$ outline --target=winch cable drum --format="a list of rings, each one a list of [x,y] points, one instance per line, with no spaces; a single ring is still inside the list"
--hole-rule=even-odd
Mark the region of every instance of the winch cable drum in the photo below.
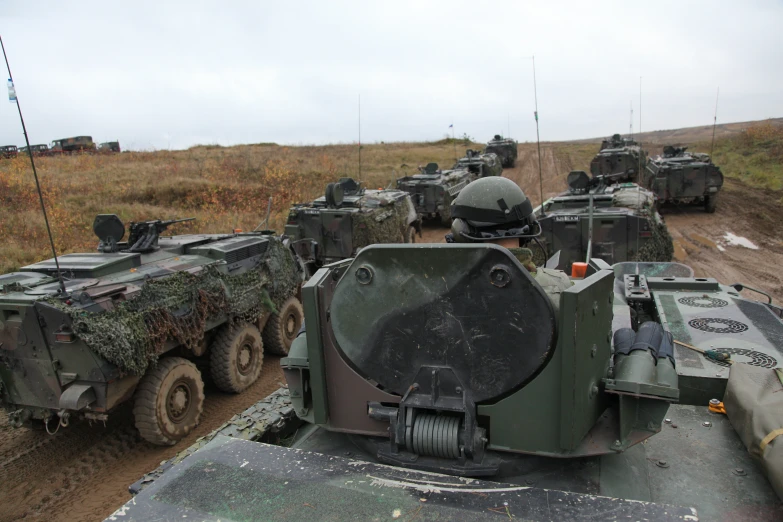
[[[459,438],[461,419],[455,416],[421,413],[416,416],[413,424],[412,445],[411,449],[415,454],[451,459],[460,458],[460,451]]]

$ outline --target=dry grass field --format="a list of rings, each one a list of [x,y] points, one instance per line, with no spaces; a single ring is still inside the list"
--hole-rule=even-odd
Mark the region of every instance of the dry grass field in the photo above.
[[[322,195],[325,185],[342,176],[360,177],[368,187],[386,187],[400,176],[416,172],[416,167],[434,160],[444,167],[452,166],[456,154],[463,155],[466,148],[481,148],[481,144],[446,140],[428,143],[381,143],[362,146],[362,170],[359,176],[359,153],[357,145],[301,146],[281,146],[273,144],[242,145],[234,147],[198,146],[182,151],[131,152],[114,155],[82,155],[35,158],[37,164],[58,252],[92,251],[98,243],[90,227],[96,213],[117,213],[124,221],[197,217],[196,221],[175,226],[173,234],[191,231],[218,232],[254,229],[264,217],[269,196],[274,199],[269,227],[281,231],[290,205]],[[50,256],[28,157],[20,156],[13,160],[0,160],[0,274]],[[779,119],[753,124],[729,124],[719,127],[714,159],[728,177],[740,179],[752,186],[774,190],[783,189],[783,128]],[[542,143],[545,196],[565,189],[565,175],[571,170],[589,170],[589,162],[597,150],[595,142]],[[539,200],[535,144],[520,144],[520,164],[527,166],[514,175],[536,204]],[[709,151],[709,142],[701,142],[703,128],[697,126],[692,134],[671,131],[658,137],[665,141],[642,142],[651,155],[660,153],[662,146],[676,135],[680,143],[692,143],[691,150]]]

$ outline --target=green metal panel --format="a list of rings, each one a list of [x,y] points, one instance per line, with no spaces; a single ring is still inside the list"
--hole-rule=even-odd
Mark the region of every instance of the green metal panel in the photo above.
[[[614,274],[608,270],[595,273],[578,285],[567,290],[562,294],[559,348],[562,352],[561,405],[560,411],[561,419],[560,444],[563,449],[574,449],[590,429],[607,406],[604,396],[599,390],[601,379],[605,377],[611,352],[611,333]]]
[[[320,269],[302,288],[302,301],[305,317],[305,322],[312,334],[307,337],[307,342],[310,376],[310,385],[312,390],[313,412],[314,423],[325,424],[328,419],[328,407],[323,350],[319,333],[321,332],[321,321],[319,315],[319,287],[331,273],[325,269]]]

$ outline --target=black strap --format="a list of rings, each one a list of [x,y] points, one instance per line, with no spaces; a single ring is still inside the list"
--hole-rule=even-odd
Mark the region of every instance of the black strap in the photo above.
[[[503,198],[498,200],[499,210],[491,209],[483,209],[461,205],[453,205],[451,213],[452,217],[471,221],[490,222],[488,223],[499,224],[521,221],[529,217],[533,212],[533,208],[530,200],[526,199],[524,202],[509,208]]]

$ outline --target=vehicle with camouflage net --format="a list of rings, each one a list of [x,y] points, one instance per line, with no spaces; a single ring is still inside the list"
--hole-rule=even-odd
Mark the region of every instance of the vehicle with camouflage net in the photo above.
[[[628,138],[622,138],[618,133],[609,138],[602,141],[600,150],[590,162],[590,172],[594,177],[601,176],[608,182],[638,182],[638,174],[644,167],[647,161],[647,152],[641,148],[637,142]]]
[[[424,167],[420,167],[420,173],[411,176],[407,176],[397,179],[396,183],[398,189],[409,193],[414,205],[416,212],[424,218],[439,219],[444,226],[450,226],[451,218],[450,208],[451,203],[465,186],[476,178],[468,169],[441,170],[437,163],[429,163]]]
[[[546,201],[535,209],[542,231],[539,241],[541,248],[533,250],[538,262],[542,262],[559,252],[558,267],[570,273],[573,262],[584,262],[589,258],[601,259],[610,264],[628,261],[661,262],[672,260],[673,242],[664,221],[655,209],[654,194],[634,183],[617,183],[612,175],[591,177],[583,171],[574,171],[568,174],[568,190]]]
[[[452,169],[466,169],[472,173],[476,178],[481,178],[489,176],[501,176],[503,168],[500,158],[495,153],[488,153],[467,149],[465,157],[459,159]]]
[[[783,448],[777,435],[783,422],[783,377],[778,372],[783,356],[783,308],[757,300],[740,285],[727,286],[710,277],[695,278],[690,267],[675,263],[608,263],[593,258],[565,291],[552,292],[502,246],[482,242],[432,245],[372,245],[354,258],[323,267],[302,289],[307,329],[296,339],[282,365],[288,385],[234,417],[228,423],[133,484],[134,498],[115,512],[117,520],[288,520],[302,518],[318,520],[646,520],[663,521],[734,520],[779,521],[783,516]]]
[[[6,146],[0,146],[0,158],[9,159],[15,158],[18,154],[18,150],[17,146],[13,145],[8,145]]]
[[[650,159],[647,163],[643,173],[643,185],[654,193],[660,204],[693,205],[703,205],[706,213],[715,213],[718,195],[723,185],[723,175],[719,167],[711,162],[709,154],[688,152],[686,147],[665,146],[663,150],[663,155]]]
[[[293,205],[289,211],[285,233],[292,241],[292,246],[306,264],[308,276],[323,265],[354,256],[359,249],[375,243],[415,243],[417,234],[421,235],[421,219],[417,212],[410,194],[402,190],[394,189],[377,190],[363,188],[362,183],[349,178],[341,178],[338,182],[328,184],[324,195],[311,202]]]
[[[105,142],[98,145],[97,151],[100,153],[120,153],[121,149],[120,145],[118,141],[113,141],[111,142]]]
[[[91,136],[75,136],[77,137],[72,137],[54,140],[50,149],[50,151],[54,154],[92,153],[96,151],[97,147]]]
[[[160,236],[170,225],[186,220],[131,222],[127,241],[122,241],[126,228],[116,215],[99,215],[92,226],[100,241],[98,252],[70,254],[57,257],[63,284],[59,283],[55,259],[39,262],[0,277],[0,399],[12,426],[42,426],[52,433],[77,418],[103,422],[121,404],[132,399],[135,424],[143,438],[155,444],[172,445],[198,425],[205,396],[200,368],[207,368],[214,383],[221,391],[239,393],[252,384],[260,374],[265,352],[284,356],[302,323],[302,310],[298,297],[303,273],[285,239],[270,232]]]
[[[518,142],[509,138],[504,138],[500,135],[496,135],[488,142],[484,152],[487,153],[495,153],[500,159],[503,168],[514,168],[518,154]]]

